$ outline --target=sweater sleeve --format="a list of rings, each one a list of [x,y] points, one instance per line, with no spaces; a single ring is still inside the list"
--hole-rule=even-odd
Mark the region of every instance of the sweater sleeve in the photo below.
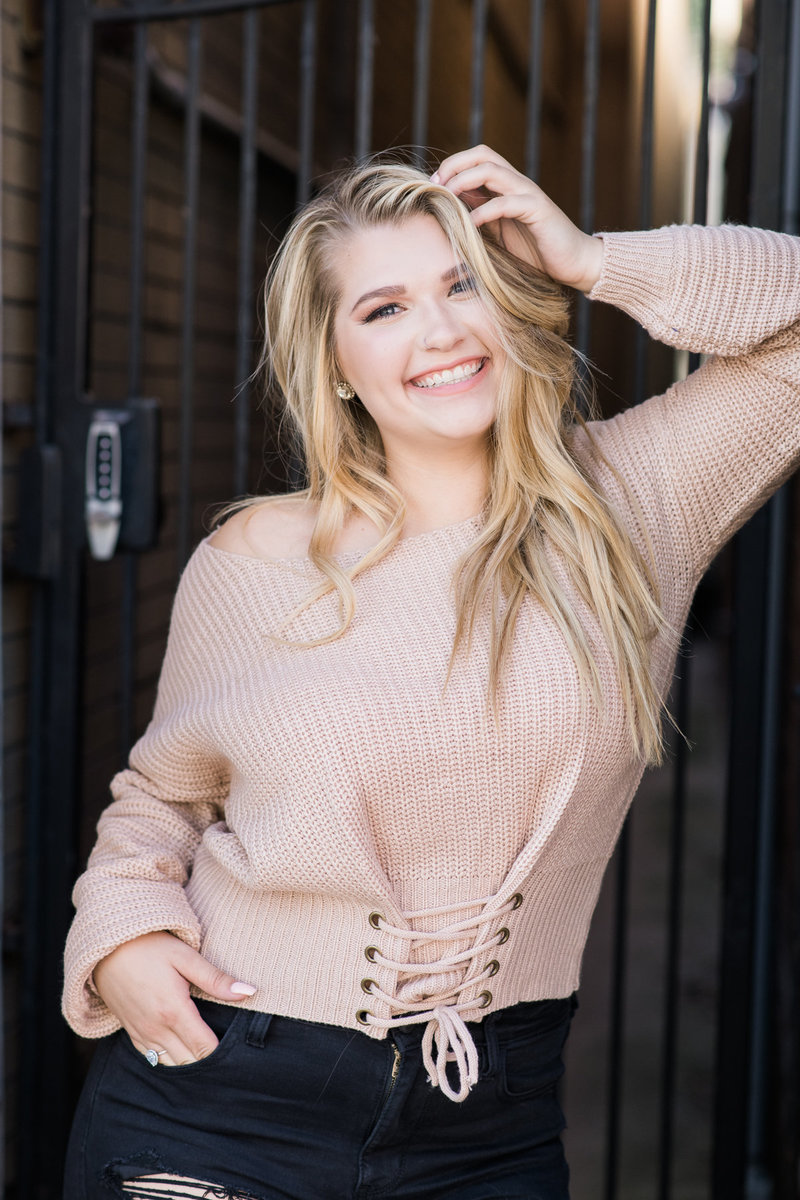
[[[159,682],[154,715],[147,730],[131,751],[129,766],[111,781],[112,802],[99,819],[97,842],[72,895],[77,910],[66,945],[63,1011],[72,1028],[83,1036],[100,1037],[120,1027],[93,987],[90,975],[98,962],[122,943],[149,932],[167,929],[197,950],[202,932],[184,890],[194,855],[205,828],[221,818],[228,787],[226,764],[216,756],[205,728],[204,713],[215,686],[215,637],[201,571],[193,558],[183,574],[174,603],[166,653]]]
[[[729,226],[712,228],[676,226],[643,233],[601,234],[605,244],[604,270],[590,297],[616,305],[643,325],[653,337],[676,348],[710,356],[699,369],[664,393],[607,421],[589,426],[603,455],[629,484],[642,512],[651,514],[650,540],[668,542],[694,585],[724,542],[787,477],[800,459],[800,239],[768,231]]]

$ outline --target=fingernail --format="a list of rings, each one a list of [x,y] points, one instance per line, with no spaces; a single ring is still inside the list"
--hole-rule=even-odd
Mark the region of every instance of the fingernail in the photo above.
[[[439,184],[440,178],[438,171],[430,176],[430,182],[435,184]]]
[[[234,982],[231,986],[230,991],[236,995],[251,996],[255,994],[258,988],[243,982]]]

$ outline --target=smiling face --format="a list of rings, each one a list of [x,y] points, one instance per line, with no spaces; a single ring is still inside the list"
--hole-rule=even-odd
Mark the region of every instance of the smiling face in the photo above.
[[[495,418],[497,386],[504,359],[490,316],[476,294],[467,267],[456,260],[450,242],[433,216],[419,215],[399,224],[380,225],[356,232],[334,251],[333,267],[341,292],[335,320],[336,354],[342,373],[380,429],[387,459],[410,452],[441,453],[467,449],[485,451],[487,436]]]

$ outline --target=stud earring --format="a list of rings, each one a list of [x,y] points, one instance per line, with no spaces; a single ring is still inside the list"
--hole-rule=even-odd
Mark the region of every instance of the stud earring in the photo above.
[[[352,386],[345,381],[339,381],[336,386],[336,393],[339,398],[343,400],[351,400],[355,397],[355,392]]]

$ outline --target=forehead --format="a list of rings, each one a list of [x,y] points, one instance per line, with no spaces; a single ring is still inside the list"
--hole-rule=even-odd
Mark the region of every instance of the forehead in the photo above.
[[[408,284],[427,277],[439,277],[456,264],[457,258],[448,238],[433,216],[419,215],[402,222],[382,224],[356,230],[333,249],[332,265],[339,285],[342,304],[371,288]]]

